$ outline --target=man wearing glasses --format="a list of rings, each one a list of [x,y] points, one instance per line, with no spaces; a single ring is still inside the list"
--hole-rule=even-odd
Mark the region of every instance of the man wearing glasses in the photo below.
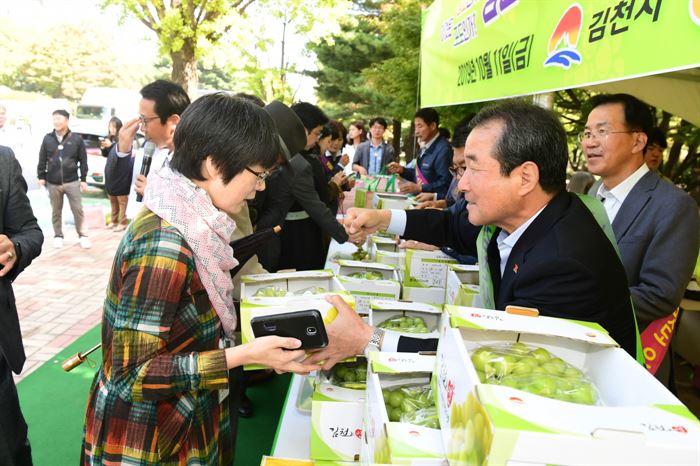
[[[452,147],[452,162],[449,168],[450,174],[454,177],[448,188],[446,193],[420,193],[415,197],[418,202],[417,208],[446,208],[456,205],[454,204],[463,198],[463,193],[460,192],[457,185],[466,168],[466,161],[464,157],[464,149],[467,138],[469,134],[469,123],[475,114],[469,114],[456,124],[453,131],[453,135],[451,143]],[[464,205],[459,208],[464,211]]]
[[[686,193],[669,182],[662,179],[644,163],[644,153],[649,141],[648,135],[653,127],[653,119],[649,107],[630,94],[597,95],[591,99],[591,109],[581,140],[582,148],[587,160],[589,171],[602,179],[591,188],[589,193],[602,201],[612,226],[619,248],[643,341],[646,340],[644,332],[651,323],[660,319],[668,319],[679,305],[686,287],[691,277],[698,251],[699,235],[698,206]],[[655,375],[660,381],[668,386],[670,381],[670,358],[665,356]]]
[[[137,194],[143,195],[147,184],[147,177],[140,174],[141,167],[143,163],[143,150],[134,150],[134,143],[139,127],[146,138],[157,146],[151,162],[151,170],[156,170],[162,167],[173,151],[173,136],[181,115],[190,103],[190,99],[182,87],[172,82],[164,80],[156,80],[141,89],[142,98],[139,103],[139,116],[126,122],[119,133],[118,147],[114,149],[118,158],[118,163],[126,163],[131,161],[126,156],[133,158],[132,188],[130,192],[127,207],[127,218],[134,218],[142,206],[142,202],[137,202]]]

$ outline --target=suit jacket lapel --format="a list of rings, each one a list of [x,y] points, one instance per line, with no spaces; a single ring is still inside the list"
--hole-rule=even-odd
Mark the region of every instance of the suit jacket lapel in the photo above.
[[[566,211],[571,202],[571,198],[568,193],[562,192],[553,198],[545,208],[520,237],[514,246],[510,254],[504,270],[503,276],[501,280],[499,293],[495,295],[497,309],[503,309],[505,301],[510,294],[517,274],[521,272],[521,268],[526,267],[524,263],[526,256],[530,249],[536,245],[548,232]]]
[[[613,229],[616,239],[619,243],[651,198],[652,191],[656,189],[660,179],[656,173],[650,171],[643,176],[634,186],[622,204],[612,224]]]

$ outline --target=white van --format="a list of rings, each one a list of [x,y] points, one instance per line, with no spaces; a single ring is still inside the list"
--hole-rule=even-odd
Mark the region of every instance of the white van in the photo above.
[[[88,184],[100,187],[104,186],[104,168],[106,160],[100,149],[100,140],[108,134],[108,125],[111,118],[115,116],[119,118],[124,122],[138,116],[138,106],[141,96],[139,92],[125,89],[101,87],[96,87],[87,89],[76,109],[75,115],[70,120],[70,131],[81,134],[85,142],[88,155],[88,173],[87,180]]]

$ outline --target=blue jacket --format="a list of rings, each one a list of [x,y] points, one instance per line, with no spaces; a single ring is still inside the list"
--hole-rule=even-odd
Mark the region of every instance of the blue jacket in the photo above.
[[[452,159],[452,150],[447,140],[440,135],[419,158],[417,161],[423,175],[429,182],[422,185],[422,192],[433,192],[438,193],[439,198],[444,198],[453,177],[450,173],[449,169]],[[403,177],[410,181],[417,182],[416,174],[414,168],[404,168]]]

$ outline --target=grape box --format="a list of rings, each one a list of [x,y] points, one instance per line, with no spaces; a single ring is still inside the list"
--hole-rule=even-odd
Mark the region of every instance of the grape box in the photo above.
[[[538,316],[516,315],[508,312],[447,305],[445,310],[450,317],[443,320],[436,365],[438,401],[444,448],[451,465],[554,464],[697,464],[700,460],[700,424],[687,408],[640,365],[614,342],[603,328],[594,323]],[[486,367],[481,357],[501,344],[524,351],[522,358],[501,359],[500,365]],[[577,378],[582,372],[592,383],[591,388],[578,380],[570,392],[557,392],[551,370],[566,383],[569,371]],[[517,368],[530,372],[529,385],[504,384]],[[501,384],[481,383],[489,371],[499,373]],[[525,367],[530,359],[538,361],[536,366]]]

